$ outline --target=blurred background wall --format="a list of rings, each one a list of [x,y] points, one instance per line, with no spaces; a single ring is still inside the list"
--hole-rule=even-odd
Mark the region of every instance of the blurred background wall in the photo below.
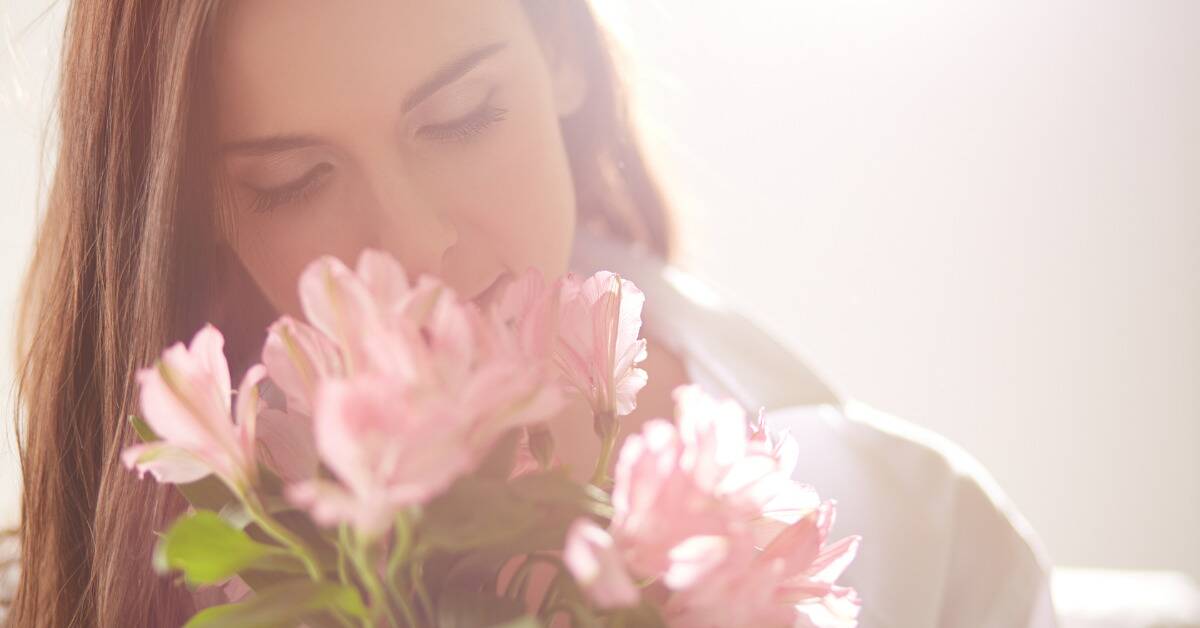
[[[51,118],[58,60],[66,3],[47,0],[0,0],[0,529],[15,525],[18,515],[19,469],[12,429],[13,327],[16,300],[34,236],[36,220],[44,190],[43,175],[49,172],[49,165],[42,166],[43,146]]]
[[[1056,564],[1182,570],[1200,578],[1200,264],[1200,1],[1020,0],[989,2],[601,0],[639,67],[636,86],[664,172],[670,177],[684,234],[683,263],[719,288],[849,395],[943,433],[981,459],[1037,528]],[[33,231],[40,138],[49,114],[62,12],[44,0],[25,0],[0,7],[0,322],[7,326]],[[0,445],[0,524],[15,518],[16,470],[10,442]],[[12,368],[4,362],[0,379],[7,388]]]

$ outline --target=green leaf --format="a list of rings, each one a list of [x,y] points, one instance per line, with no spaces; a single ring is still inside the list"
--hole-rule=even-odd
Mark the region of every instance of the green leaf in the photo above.
[[[306,543],[326,573],[330,573],[335,569],[337,557],[336,547],[305,513],[293,509],[289,510],[270,509],[276,521],[281,524]],[[298,562],[295,569],[280,570],[281,565],[271,559],[264,563],[259,563],[247,570],[239,572],[239,576],[255,591],[269,587],[291,578],[295,573],[305,573]],[[273,545],[276,541],[255,523],[251,522],[244,526],[245,533],[253,540],[266,544]],[[235,527],[245,520],[235,511],[227,513],[222,511],[222,518],[232,522]],[[274,571],[258,570],[259,565],[265,568],[274,568]]]
[[[324,531],[314,523],[308,513],[291,508],[287,510],[276,510],[272,511],[273,518],[305,542],[320,563],[325,566],[331,568],[336,565],[337,557],[337,551],[332,531]],[[246,527],[246,531],[252,538],[263,542],[274,543],[274,539],[259,528],[257,524],[253,523]]]
[[[617,610],[611,614],[606,625],[613,626],[622,626],[642,628],[667,628],[667,624],[657,608],[647,603],[644,603],[636,607]]]
[[[331,583],[316,583],[309,580],[294,580],[256,591],[253,596],[242,602],[211,607],[197,614],[186,624],[186,628],[257,628],[293,626],[308,617],[327,610],[337,610],[355,617],[365,617],[367,612],[359,593],[353,588]]]
[[[244,570],[252,568],[260,570],[295,570],[297,566],[287,551],[278,547],[257,542],[212,511],[200,510],[177,521],[161,539],[156,549],[156,565],[182,571],[188,584],[199,585],[218,583]]]
[[[237,498],[224,483],[215,476],[210,475],[194,482],[175,485],[193,507],[218,512],[229,505],[237,503]],[[136,415],[131,415],[127,418],[140,439],[146,443],[156,442],[162,440],[145,421]]]
[[[238,500],[231,490],[220,480],[215,475],[209,475],[199,480],[186,484],[177,485],[178,489],[194,508],[218,512],[232,504],[239,504]]]
[[[502,479],[509,477],[515,465],[518,447],[522,434],[522,429],[508,430],[493,447],[476,472],[479,477]]]
[[[564,545],[567,531],[574,521],[585,516],[603,519],[611,510],[606,493],[575,483],[563,470],[553,470],[520,477],[510,482],[478,478],[465,478],[429,505],[418,526],[418,550],[425,558],[427,584],[433,590],[460,589],[493,590],[497,572],[511,557],[542,551],[560,551]]]
[[[459,481],[446,493],[429,503],[422,518],[420,529],[420,546],[424,549],[438,549],[459,551],[501,543],[521,533],[536,523],[538,513],[513,495],[506,482],[502,480],[466,477]]]
[[[437,628],[477,628],[481,626],[507,626],[523,616],[525,612],[524,606],[518,601],[493,594],[466,590],[468,591],[448,591],[443,594],[437,610]],[[525,624],[514,624],[521,627]]]
[[[144,420],[135,415],[130,415],[128,419],[137,434],[142,441],[146,443],[155,442],[161,439]]]
[[[510,621],[492,626],[491,628],[542,628],[542,624],[535,616],[526,615]]]
[[[423,551],[435,550],[458,551],[507,544],[531,532],[540,536],[546,533],[546,522],[564,520],[561,527],[564,533],[569,523],[579,516],[596,516],[604,518],[612,512],[606,496],[573,481],[564,471],[552,471],[526,475],[511,481],[492,478],[468,477],[459,480],[445,493],[428,504],[418,528],[418,547]]]
[[[564,469],[553,469],[548,471],[521,476],[509,483],[510,489],[517,498],[539,504],[546,505],[574,507],[582,514],[589,514],[608,519],[612,516],[611,498],[607,493],[589,484],[581,484],[571,479]]]

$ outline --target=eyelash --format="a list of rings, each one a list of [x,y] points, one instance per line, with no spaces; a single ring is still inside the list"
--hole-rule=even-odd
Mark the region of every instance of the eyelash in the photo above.
[[[308,200],[317,189],[320,181],[324,179],[324,175],[332,169],[332,165],[324,163],[315,167],[296,181],[277,188],[266,190],[254,189],[256,195],[251,210],[258,213],[268,212],[281,205],[294,202]]]
[[[508,113],[506,109],[493,106],[489,97],[476,110],[457,120],[442,124],[428,125],[418,130],[416,135],[424,139],[440,142],[466,142],[484,132],[494,124],[503,121]]]
[[[489,98],[474,111],[457,120],[442,124],[428,125],[418,130],[416,135],[424,139],[439,142],[467,142],[486,131],[494,124],[505,120],[509,110],[493,106]],[[279,206],[295,202],[307,201],[319,188],[318,183],[325,178],[322,176],[333,168],[330,164],[321,164],[296,181],[277,188],[266,190],[254,189],[256,196],[252,205],[252,211],[259,213],[268,212]]]

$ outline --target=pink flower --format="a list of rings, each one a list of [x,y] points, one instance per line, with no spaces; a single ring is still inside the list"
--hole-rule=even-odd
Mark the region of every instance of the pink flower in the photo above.
[[[695,578],[694,571],[701,567],[692,561],[678,561],[678,546],[696,537],[722,537],[747,528],[762,515],[765,507],[792,483],[766,449],[752,447],[744,411],[733,400],[717,400],[694,386],[680,386],[672,392],[676,405],[676,424],[661,420],[647,421],[641,433],[627,437],[616,464],[613,498],[615,514],[610,528],[627,550],[627,560],[639,577],[667,576],[671,581],[680,583]]]
[[[256,385],[266,373],[261,365],[248,369],[239,388],[236,409],[236,422],[231,414],[231,390],[229,369],[223,351],[224,339],[213,326],[204,326],[194,337],[188,347],[179,342],[165,350],[160,361],[152,368],[140,370],[137,374],[144,420],[161,440],[129,447],[122,452],[122,460],[127,467],[136,468],[142,476],[149,471],[161,483],[187,483],[214,473],[235,490],[241,490],[251,484],[255,476],[255,433],[257,397]]]
[[[411,287],[403,270],[392,257],[377,251],[367,250],[361,254],[354,272],[337,259],[329,256],[314,260],[302,273],[298,284],[301,304],[308,322],[338,349],[337,367],[347,376],[362,372],[386,372],[409,378],[416,369],[404,338],[396,334],[395,323],[402,321],[406,312],[414,308],[414,300],[419,306],[428,303],[428,290],[418,294]],[[325,346],[309,346],[308,360],[333,366]]]
[[[651,420],[644,425],[641,432],[628,437],[619,455],[615,473],[613,495],[614,517],[609,528],[622,552],[625,562],[638,578],[658,577],[671,571],[674,565],[673,549],[693,537],[720,535],[726,532],[730,518],[728,513],[691,473],[689,467],[694,460],[675,426],[664,420]]]
[[[561,311],[562,279],[550,285],[538,269],[530,267],[507,286],[489,314],[514,330],[522,352],[531,357],[550,359],[556,347]]]
[[[847,537],[828,545],[827,540],[835,518],[835,503],[831,500],[825,502],[815,511],[788,527],[756,557],[759,564],[778,564],[783,576],[777,586],[776,593],[779,598],[793,604],[801,618],[805,620],[797,625],[819,627],[853,626],[860,605],[853,589],[837,586],[836,582],[853,560],[861,540],[858,536]]]
[[[621,556],[616,550],[612,537],[604,530],[588,519],[580,519],[573,524],[569,531],[563,554],[563,561],[581,586],[588,591],[594,602],[604,609],[637,605],[640,598],[639,590],[624,567]]]
[[[293,483],[310,479],[316,476],[319,466],[319,459],[314,438],[311,418],[305,415],[268,408],[260,411],[257,419],[258,449],[257,453],[259,460],[270,468],[286,483]]]
[[[826,541],[833,519],[833,502],[827,502],[815,511],[787,528],[765,549],[756,549],[747,537],[734,540],[736,549],[727,553],[723,562],[708,572],[692,586],[678,591],[669,600],[664,612],[670,626],[705,628],[773,626],[795,626],[805,628],[851,628],[855,625],[860,603],[854,590],[834,583],[853,559],[859,543],[858,537],[850,537],[826,546]]]
[[[538,443],[538,438],[545,438],[549,433],[543,428],[535,428],[531,426],[523,430],[518,444],[513,467],[509,475],[510,479],[542,471],[544,462],[546,468],[555,468],[562,464],[561,459],[551,450],[548,456],[542,453],[543,460],[539,461],[538,454],[534,449],[540,445],[545,446],[544,442]]]
[[[311,407],[319,457],[333,471],[337,481],[314,480],[293,486],[288,494],[323,523],[350,521],[367,534],[380,533],[402,507],[423,503],[445,489],[454,479],[474,469],[505,432],[550,419],[566,401],[553,380],[556,376],[549,361],[524,352],[515,328],[495,317],[488,317],[432,276],[422,276],[411,286],[401,267],[383,253],[364,252],[354,273],[332,257],[313,262],[301,278],[302,301],[313,329],[285,320],[272,329],[279,340],[263,358],[297,407]],[[302,374],[314,373],[310,382]]]
[[[816,490],[810,485],[789,481],[780,486],[764,505],[760,514],[751,524],[758,547],[766,546],[787,526],[816,511],[822,504]],[[777,461],[780,474],[789,478],[793,476],[798,460],[799,452],[798,443],[785,432],[772,432],[765,426],[761,411],[750,427],[750,446],[755,450],[771,457]]]
[[[797,614],[791,605],[776,599],[775,587],[781,576],[780,570],[774,565],[761,565],[757,563],[752,544],[744,536],[724,538],[725,550],[719,555],[716,564],[688,587],[672,591],[662,611],[667,624],[673,628],[743,628],[791,626]]]
[[[341,350],[325,334],[310,326],[284,315],[269,327],[267,339],[263,346],[261,359],[271,380],[280,388],[286,397],[288,411],[311,416],[317,386],[323,380],[340,376],[345,372]]]
[[[425,502],[478,463],[479,452],[464,442],[471,418],[451,397],[413,394],[383,376],[361,376],[350,380],[332,381],[322,384],[315,409],[316,444],[321,459],[336,477],[336,481],[317,479],[292,485],[288,493],[293,502],[311,509],[314,519],[325,525],[348,521],[370,537],[387,528],[396,514],[405,506]]]
[[[609,272],[602,271],[583,281],[570,273],[560,282],[561,302],[559,321],[559,340],[555,353],[555,359],[568,382],[586,397],[596,415],[625,416],[636,408],[636,395],[647,383],[647,372],[635,366],[646,358],[646,340],[638,338],[641,327],[641,312],[645,297],[633,283]]]
[[[786,444],[786,436],[766,433],[759,424],[752,427],[735,402],[711,398],[695,385],[675,389],[676,424],[654,419],[628,438],[618,457],[613,494],[614,516],[607,531],[577,523],[567,541],[569,569],[595,603],[603,607],[632,604],[625,583],[646,580],[668,590],[667,619],[672,626],[788,626],[803,619],[821,627],[852,625],[857,606],[852,591],[833,584],[853,557],[858,541],[855,537],[824,547],[832,523],[833,503],[821,505],[813,489],[790,480],[795,448]]]

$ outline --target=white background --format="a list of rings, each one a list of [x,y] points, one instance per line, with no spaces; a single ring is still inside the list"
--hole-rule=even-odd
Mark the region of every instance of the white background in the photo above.
[[[944,433],[980,458],[1039,530],[1056,564],[1185,570],[1200,578],[1200,280],[1200,2],[1106,0],[977,2],[604,0],[640,68],[636,84],[685,229],[684,263],[721,289],[834,382],[841,391]],[[0,319],[8,318],[33,229],[39,138],[48,110],[46,78],[53,72],[61,10],[30,29],[46,2],[36,0],[0,12],[5,50],[0,56]],[[15,470],[10,449],[0,449],[0,513],[15,514]]]

